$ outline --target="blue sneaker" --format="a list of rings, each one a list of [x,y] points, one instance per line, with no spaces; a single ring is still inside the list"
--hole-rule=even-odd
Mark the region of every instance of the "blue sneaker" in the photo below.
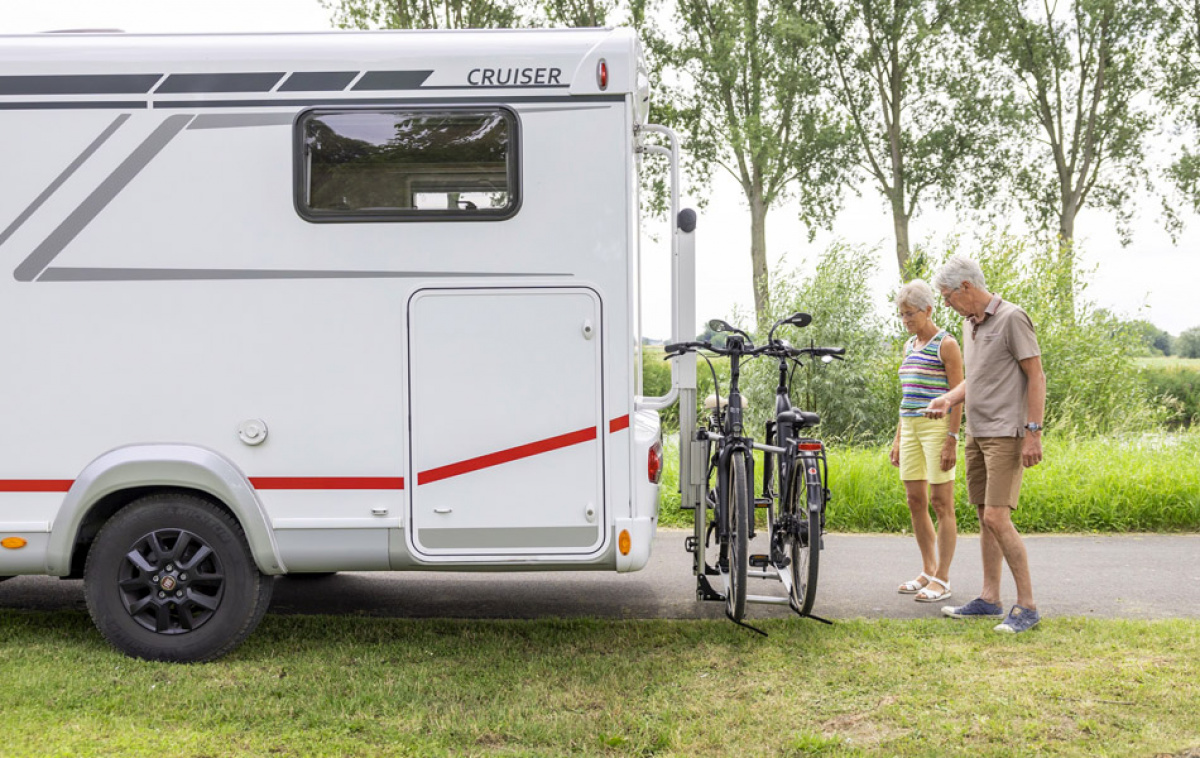
[[[1005,620],[1000,624],[994,627],[994,631],[1005,633],[1015,634],[1027,631],[1037,625],[1041,621],[1038,611],[1026,608],[1019,605],[1014,605]]]
[[[952,618],[961,619],[995,619],[1004,618],[1004,611],[1001,605],[988,602],[979,597],[962,606],[945,606],[941,609],[943,614]]]

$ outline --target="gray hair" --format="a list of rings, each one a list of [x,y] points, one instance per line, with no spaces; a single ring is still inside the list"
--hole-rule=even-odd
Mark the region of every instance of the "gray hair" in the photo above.
[[[894,298],[897,306],[908,305],[923,311],[934,305],[934,294],[930,285],[921,279],[915,279],[901,287]]]
[[[975,261],[962,255],[954,255],[936,272],[933,278],[933,286],[940,290],[958,290],[964,281],[979,289],[986,290],[986,285],[984,275],[980,265]]]

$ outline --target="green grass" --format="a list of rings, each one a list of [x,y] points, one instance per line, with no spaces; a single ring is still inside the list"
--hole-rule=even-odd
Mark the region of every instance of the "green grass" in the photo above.
[[[771,636],[764,639],[721,621],[469,621],[269,616],[245,645],[221,662],[190,666],[137,662],[110,651],[81,612],[40,613],[0,611],[0,656],[4,675],[1,754],[8,756],[436,756],[607,756],[1012,755],[1143,756],[1200,748],[1200,621],[1149,622],[1047,619],[1037,631],[1017,637],[996,635],[986,625],[948,621],[851,621],[828,627],[795,619],[760,622]]]
[[[1055,532],[1200,531],[1200,430],[1175,434],[1164,433],[1122,438],[1061,439],[1050,432],[1045,437],[1045,461],[1024,473],[1020,504],[1013,521],[1024,532]],[[831,488],[828,528],[832,531],[867,532],[900,532],[911,528],[902,486],[884,448],[834,447],[830,448]],[[678,509],[677,462],[669,456],[664,478],[661,524],[668,526],[691,526],[692,513]],[[955,499],[959,526],[964,531],[977,530],[977,517],[967,501],[961,447]]]
[[[1163,369],[1185,369],[1200,372],[1200,358],[1183,358],[1176,356],[1158,356],[1156,357],[1143,357],[1134,359],[1136,364],[1142,368]]]

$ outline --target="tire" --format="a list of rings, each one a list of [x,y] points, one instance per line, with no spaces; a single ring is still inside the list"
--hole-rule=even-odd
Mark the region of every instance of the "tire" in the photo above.
[[[788,534],[785,539],[789,561],[792,587],[791,600],[802,616],[811,612],[815,599],[818,579],[821,532],[821,515],[823,508],[823,487],[815,462],[798,457],[792,468],[792,480],[790,488],[789,521],[800,527],[799,534]]]
[[[234,518],[207,500],[183,493],[146,496],[130,504],[108,521],[96,537],[85,564],[84,587],[88,609],[98,630],[115,648],[132,657],[155,661],[200,662],[216,659],[237,647],[257,626],[268,607],[273,586],[272,578],[258,572],[243,531]]]
[[[748,539],[751,505],[748,499],[748,486],[745,459],[739,454],[735,454],[730,461],[728,488],[728,501],[725,515],[728,538],[729,587],[726,597],[726,612],[732,618],[739,621],[745,616],[749,549]]]

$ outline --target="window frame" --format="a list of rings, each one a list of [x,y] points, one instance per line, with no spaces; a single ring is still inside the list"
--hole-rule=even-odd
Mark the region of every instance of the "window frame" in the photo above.
[[[522,174],[521,125],[519,116],[512,107],[499,103],[443,104],[432,102],[390,103],[384,105],[367,105],[327,103],[303,109],[297,113],[293,123],[293,204],[298,216],[311,223],[443,222],[447,223],[509,220],[517,215],[522,207]],[[310,178],[305,147],[305,131],[308,120],[318,113],[402,113],[406,114],[461,113],[477,113],[489,111],[499,112],[508,126],[510,135],[507,174],[511,201],[506,209],[488,208],[458,211],[424,210],[321,211],[312,209],[307,202]]]

